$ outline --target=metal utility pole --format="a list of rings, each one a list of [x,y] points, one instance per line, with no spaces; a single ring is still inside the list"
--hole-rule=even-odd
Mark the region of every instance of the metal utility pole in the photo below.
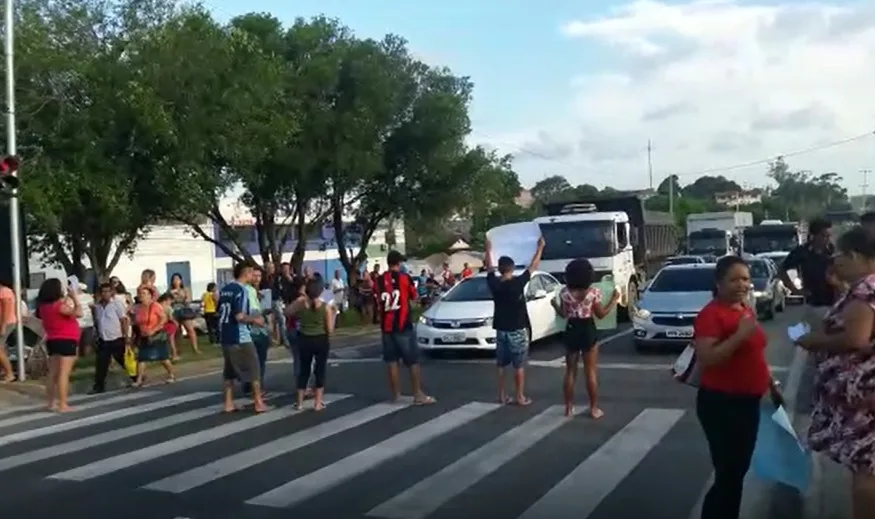
[[[9,206],[10,213],[11,263],[13,274],[13,289],[17,299],[15,306],[17,321],[16,330],[18,381],[24,381],[26,377],[24,350],[23,318],[20,303],[23,292],[21,275],[22,269],[22,239],[19,218],[19,207],[18,192],[16,188],[12,193]],[[6,113],[7,155],[13,157],[17,154],[15,104],[14,59],[14,0],[5,0],[5,47],[6,69]],[[14,174],[18,175],[17,169]]]
[[[649,175],[649,187],[651,191],[654,189],[653,182],[653,178],[652,155],[652,144],[650,139],[648,139],[647,148],[648,171]]]
[[[867,203],[868,191],[869,184],[868,179],[869,173],[870,175],[872,170],[866,169],[860,171],[863,176],[863,181],[861,185],[861,191],[862,197],[861,210],[865,211],[868,205]]]

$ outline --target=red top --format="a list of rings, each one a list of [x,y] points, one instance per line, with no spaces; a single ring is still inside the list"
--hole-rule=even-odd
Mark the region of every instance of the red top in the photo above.
[[[375,292],[379,306],[381,318],[381,328],[384,333],[393,333],[407,331],[412,329],[412,323],[410,315],[411,304],[416,298],[415,284],[409,274],[389,270],[377,278],[376,288]]]
[[[40,305],[38,309],[38,316],[42,323],[44,331],[44,336],[46,340],[73,340],[78,342],[81,334],[79,324],[77,318],[73,315],[65,315],[61,313],[61,306],[66,302],[62,299],[51,303]]]
[[[700,386],[704,388],[734,394],[761,396],[769,389],[771,377],[764,353],[767,343],[767,337],[761,326],[757,325],[756,329],[747,340],[740,345],[730,358],[715,366],[703,367]],[[698,314],[694,323],[694,337],[699,338],[714,338],[721,342],[727,339],[737,330],[739,322],[744,314],[756,318],[755,312],[748,307],[738,308],[713,299]]]

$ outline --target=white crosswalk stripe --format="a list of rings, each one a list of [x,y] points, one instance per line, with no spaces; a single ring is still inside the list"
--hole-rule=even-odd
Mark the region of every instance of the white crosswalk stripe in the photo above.
[[[73,414],[99,407],[142,399],[157,395],[153,392],[137,392],[133,393],[122,394],[105,399],[91,401],[78,405],[73,408]],[[0,420],[0,428],[27,423],[47,418],[52,418],[58,415],[53,412],[45,411],[36,413],[24,414]]]
[[[325,395],[329,405],[323,413],[302,412],[287,405],[291,395],[276,393],[273,399],[276,408],[260,415],[247,411],[220,416],[221,396],[216,392],[170,395],[157,392],[136,392],[89,399],[79,406],[80,412],[67,416],[22,411],[3,420],[0,429],[0,473],[12,480],[21,477],[85,483],[119,473],[114,491],[163,492],[168,498],[204,489],[229,488],[228,497],[257,515],[259,508],[294,509],[316,500],[339,508],[348,504],[329,499],[337,489],[351,489],[408,459],[419,459],[412,477],[391,484],[385,494],[348,505],[358,508],[344,515],[382,519],[427,519],[435,515],[444,517],[453,504],[464,500],[470,488],[491,488],[493,479],[532,461],[531,451],[571,453],[562,469],[518,507],[517,519],[605,519],[603,504],[650,455],[678,447],[664,444],[682,426],[692,430],[692,417],[683,409],[629,408],[612,422],[563,417],[563,406],[539,404],[530,410],[476,401],[416,406],[409,399],[400,403],[367,402],[346,394]],[[290,463],[291,471],[252,474],[263,466],[277,467],[301,453],[307,455],[304,465]],[[601,435],[598,443],[577,455],[572,447],[589,434]],[[679,482],[697,492],[707,481]],[[448,453],[434,447],[441,442],[454,445]],[[245,442],[247,433],[260,438],[256,444]],[[182,508],[175,513],[203,513]],[[487,502],[498,495],[483,495]],[[93,483],[103,489],[103,479]]]

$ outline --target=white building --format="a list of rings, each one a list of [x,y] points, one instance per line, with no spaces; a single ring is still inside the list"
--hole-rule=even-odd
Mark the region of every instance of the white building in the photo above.
[[[173,273],[179,273],[197,300],[209,282],[225,283],[230,279],[234,260],[213,243],[194,235],[188,227],[183,225],[159,225],[152,228],[145,238],[139,241],[133,255],[123,255],[111,274],[118,277],[127,288],[132,289],[139,284],[141,272],[146,269],[156,271],[158,290],[166,290]],[[333,229],[328,228],[307,237],[304,266],[331,277],[335,269],[342,269],[336,244],[333,240]],[[261,262],[252,218],[241,204],[226,201],[222,207],[223,217],[235,227],[239,240],[257,262]],[[66,278],[66,274],[60,267],[44,265],[42,258],[31,255],[29,266],[30,270],[29,293],[34,292],[44,280],[51,277]],[[367,268],[381,261],[393,241],[389,225],[383,225],[374,234],[369,243]],[[394,244],[392,248],[404,251],[404,235],[402,223],[394,223]],[[285,245],[282,256],[282,261],[290,261],[297,242],[293,237]],[[219,234],[216,228],[205,223],[202,227],[214,240]],[[80,280],[90,285],[94,282],[92,273],[89,279]],[[351,248],[353,254],[358,253],[358,248]]]

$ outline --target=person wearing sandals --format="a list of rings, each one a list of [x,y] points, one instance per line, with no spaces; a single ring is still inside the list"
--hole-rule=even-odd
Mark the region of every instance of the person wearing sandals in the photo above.
[[[419,360],[419,348],[411,318],[412,303],[416,300],[415,284],[410,275],[400,271],[405,258],[399,251],[392,250],[387,255],[388,270],[384,273],[375,275],[376,299],[379,309],[379,321],[382,333],[382,356],[386,364],[390,389],[393,401],[397,401],[401,395],[399,376],[399,362],[408,366],[415,405],[428,405],[437,402],[434,398],[428,395],[422,390],[421,375]]]
[[[160,362],[167,372],[167,383],[175,382],[175,376],[169,353],[169,340],[164,327],[168,321],[168,317],[161,304],[153,297],[154,289],[147,286],[140,286],[137,296],[139,301],[135,312],[134,321],[138,331],[137,374],[133,387],[140,387],[144,384],[146,365],[151,362]]]
[[[224,360],[223,379],[224,409],[226,413],[237,411],[234,401],[234,384],[238,379],[244,384],[250,383],[254,412],[259,413],[269,410],[263,400],[261,389],[258,356],[252,340],[251,326],[265,326],[265,319],[260,315],[251,315],[250,310],[250,301],[246,286],[250,283],[256,265],[251,262],[242,262],[234,265],[233,272],[235,280],[222,288],[218,303],[220,343],[222,348]]]
[[[302,409],[311,373],[315,375],[314,410],[321,411],[324,407],[324,388],[330,344],[329,338],[334,328],[335,315],[336,309],[320,299],[324,287],[321,280],[313,279],[306,283],[305,297],[297,299],[288,310],[288,314],[295,316],[298,321],[298,344],[300,364],[296,384],[296,408]]]
[[[69,377],[78,357],[78,346],[81,334],[78,318],[82,318],[83,310],[75,290],[68,288],[66,295],[61,281],[56,278],[49,278],[41,284],[36,300],[36,317],[42,321],[46,349],[49,357],[48,364],[49,371],[46,384],[47,410],[64,413],[71,410],[68,404]]]
[[[494,304],[493,327],[496,331],[496,356],[498,380],[498,401],[505,404],[515,403],[523,407],[532,403],[525,393],[525,365],[528,357],[530,326],[525,297],[525,288],[531,278],[531,272],[537,269],[544,246],[543,236],[538,242],[537,249],[526,270],[518,276],[514,276],[515,263],[511,257],[503,256],[498,259],[498,269],[500,276],[496,276],[492,263],[491,244],[487,240],[485,249],[484,264],[487,269],[487,283],[492,294]],[[505,369],[511,365],[514,370],[515,398],[511,399],[506,396],[505,387]]]
[[[563,389],[565,408],[565,416],[574,416],[574,392],[580,358],[583,358],[587,392],[589,397],[589,413],[592,418],[599,419],[605,414],[598,406],[597,363],[598,359],[597,333],[595,319],[604,319],[618,302],[620,295],[619,291],[615,290],[608,305],[602,305],[603,296],[600,289],[592,286],[594,273],[591,263],[586,259],[575,259],[566,266],[565,273],[566,286],[562,288],[557,299],[552,302],[555,310],[567,321],[563,339],[566,351]]]

